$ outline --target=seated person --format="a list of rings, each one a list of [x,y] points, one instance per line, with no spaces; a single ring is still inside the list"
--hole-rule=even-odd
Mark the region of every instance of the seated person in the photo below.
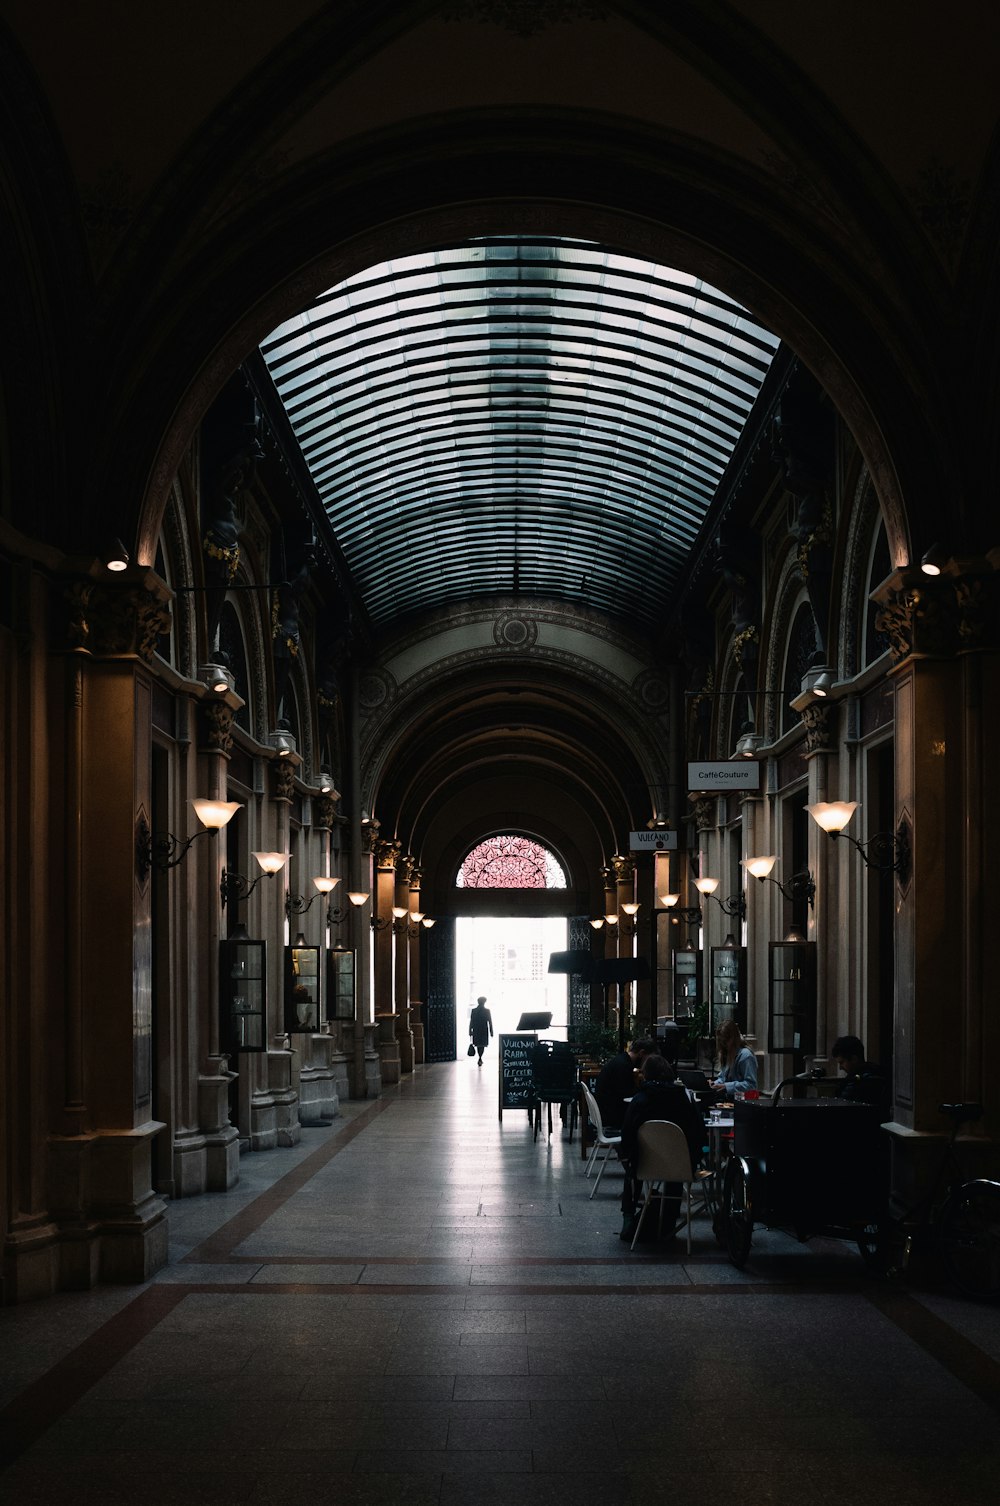
[[[868,1103],[877,1107],[888,1116],[889,1098],[888,1085],[879,1067],[866,1060],[864,1046],[859,1037],[846,1035],[836,1039],[831,1048],[830,1055],[846,1075],[839,1083],[835,1096],[850,1101]]]
[[[602,1121],[606,1132],[617,1133],[622,1123],[627,1105],[624,1100],[634,1093],[636,1086],[636,1070],[647,1056],[656,1052],[656,1043],[646,1038],[640,1038],[633,1041],[625,1051],[617,1054],[604,1063],[595,1083],[594,1094],[601,1112]]]
[[[716,1031],[716,1045],[721,1067],[718,1077],[711,1084],[712,1088],[727,1098],[739,1091],[756,1090],[758,1086],[757,1062],[753,1052],[748,1048],[736,1020],[731,1018],[721,1022]]]
[[[674,1068],[659,1055],[647,1055],[641,1067],[641,1082],[626,1109],[621,1131],[621,1143],[618,1153],[625,1166],[625,1183],[622,1199],[623,1224],[620,1239],[632,1241],[641,1189],[634,1172],[638,1149],[638,1130],[648,1120],[667,1120],[680,1126],[686,1137],[693,1167],[699,1163],[705,1138],[704,1119],[698,1107],[692,1103],[683,1085],[674,1080]],[[679,1184],[670,1184],[665,1189],[664,1225],[672,1231],[680,1208],[681,1188]]]

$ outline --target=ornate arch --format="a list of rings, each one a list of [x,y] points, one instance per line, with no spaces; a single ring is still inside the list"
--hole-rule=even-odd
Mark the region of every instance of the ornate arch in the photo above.
[[[163,516],[160,539],[167,572],[166,581],[175,594],[171,603],[173,667],[189,679],[196,678],[198,663],[196,596],[190,588],[194,585],[194,570],[190,532],[188,526],[185,492],[180,477],[176,477]]]
[[[839,631],[837,638],[840,651],[840,666],[845,675],[856,675],[863,667],[866,630],[868,619],[868,593],[874,583],[870,580],[873,555],[880,528],[884,522],[876,490],[868,469],[863,465],[855,487],[844,539],[841,594],[839,606]]]

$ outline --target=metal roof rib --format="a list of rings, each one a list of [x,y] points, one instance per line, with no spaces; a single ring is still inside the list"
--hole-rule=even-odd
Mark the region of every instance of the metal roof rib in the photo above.
[[[394,260],[347,279],[277,329],[260,347],[316,488],[375,625],[474,596],[511,592],[516,577],[523,592],[578,602],[652,626],[677,583],[777,348],[778,340],[724,294],[693,277],[589,243],[545,236],[488,238]]]

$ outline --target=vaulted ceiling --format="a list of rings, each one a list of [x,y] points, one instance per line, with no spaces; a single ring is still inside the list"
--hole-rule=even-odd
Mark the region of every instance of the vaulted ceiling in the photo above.
[[[274,331],[261,349],[321,501],[376,629],[456,601],[511,592],[562,600],[652,627],[683,579],[688,557],[771,363],[779,340],[731,299],[694,276],[579,240],[534,235],[490,237],[386,262],[340,282]]]

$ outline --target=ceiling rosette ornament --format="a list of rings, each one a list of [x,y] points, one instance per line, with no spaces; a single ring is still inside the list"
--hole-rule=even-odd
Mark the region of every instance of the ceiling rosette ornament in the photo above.
[[[506,613],[501,615],[495,620],[493,628],[493,639],[498,646],[516,649],[524,649],[532,647],[537,640],[537,624],[534,620],[517,614]]]

